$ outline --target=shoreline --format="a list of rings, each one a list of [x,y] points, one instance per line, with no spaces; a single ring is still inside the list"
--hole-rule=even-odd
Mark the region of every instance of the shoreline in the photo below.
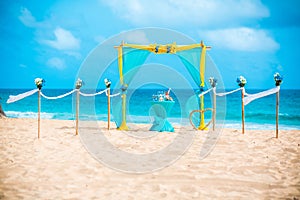
[[[287,199],[300,198],[300,179],[299,175],[300,163],[300,131],[281,131],[277,140],[274,131],[251,130],[242,135],[241,130],[231,129],[223,129],[221,134],[216,137],[206,131],[195,134],[192,142],[186,152],[171,164],[149,173],[135,174],[117,171],[98,161],[87,150],[82,142],[81,136],[75,136],[75,123],[70,120],[42,120],[41,127],[41,138],[37,140],[37,119],[15,119],[0,119],[0,197],[4,199],[139,199],[212,199],[220,198],[237,199],[245,198],[258,199]],[[135,138],[123,131],[117,131],[114,126],[110,132],[103,127],[103,133],[114,146],[123,151],[131,153],[148,153],[157,151],[165,148],[174,141],[174,137],[184,136],[192,130],[183,127],[184,132],[173,133],[165,132],[155,132],[151,137]],[[207,146],[207,141],[213,141],[217,139],[210,153],[203,158],[199,158],[200,151]],[[135,125],[142,130],[133,132],[139,134],[148,134],[141,125]],[[106,123],[99,122],[101,126],[106,127]]]
[[[271,131],[275,131],[275,121],[274,124],[268,123],[261,124],[253,122],[247,122],[246,120],[245,125],[245,130],[250,131],[254,130]],[[226,129],[240,130],[242,125],[241,126],[241,122],[240,122],[229,120],[227,122],[229,121],[230,122],[226,124],[226,119],[225,122],[222,126]],[[281,131],[296,130],[294,131],[300,130],[300,128],[295,125],[283,125],[279,123],[279,130]],[[167,119],[175,126],[191,126],[189,123],[187,118],[182,118],[186,121],[181,125],[179,122],[174,122],[175,119],[181,119],[179,118],[172,118],[172,117]],[[69,121],[74,121],[75,123],[75,119],[62,119],[42,118],[41,116],[41,120],[48,120]],[[22,119],[27,120],[25,119],[33,120],[37,120],[37,118],[25,117],[20,118],[12,117],[7,116],[6,118],[9,119]],[[100,119],[96,120],[81,119],[80,121],[95,121],[100,122],[107,123],[107,120]],[[146,124],[151,125],[151,122],[140,122],[134,123],[130,122],[130,124]],[[111,125],[114,124],[115,126],[115,121],[111,120]],[[144,117],[148,117],[146,116],[141,116]],[[106,114],[102,114],[100,115],[104,115]]]

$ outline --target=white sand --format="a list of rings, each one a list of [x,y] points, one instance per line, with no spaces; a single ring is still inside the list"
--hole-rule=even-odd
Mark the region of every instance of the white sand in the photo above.
[[[223,130],[213,151],[203,159],[199,159],[199,154],[205,140],[210,137],[207,132],[198,132],[191,146],[183,156],[170,166],[155,172],[143,174],[136,174],[119,172],[105,166],[92,157],[82,144],[79,136],[75,136],[74,121],[50,120],[41,120],[41,138],[37,140],[37,121],[32,119],[0,119],[0,199],[173,199],[281,199],[287,199],[300,198],[300,130],[294,131],[280,131],[279,139],[274,138],[275,131],[247,131],[244,135],[238,130]],[[114,128],[110,131],[105,131],[105,135],[113,145],[125,151],[148,153],[164,147],[167,143],[171,143],[177,133],[157,133],[151,138],[137,139],[127,136]],[[148,126],[140,125],[141,129],[147,130]],[[101,122],[104,131],[107,123]],[[191,129],[187,126],[186,131]]]

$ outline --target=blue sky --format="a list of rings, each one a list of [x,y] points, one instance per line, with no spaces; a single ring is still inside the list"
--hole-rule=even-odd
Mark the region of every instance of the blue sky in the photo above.
[[[187,1],[177,0],[152,1],[144,0],[129,0],[125,1],[111,0],[79,0],[75,1],[65,0],[54,1],[50,0],[39,1],[29,0],[20,0],[16,1],[0,1],[1,15],[0,20],[1,48],[0,88],[34,88],[33,78],[40,77],[46,79],[46,88],[72,88],[79,69],[84,60],[97,45],[111,37],[125,31],[147,27],[155,27],[171,29],[183,33],[197,41],[203,40],[206,44],[214,47],[208,52],[222,75],[224,83],[227,88],[233,88],[237,87],[235,80],[240,75],[246,76],[248,83],[247,88],[269,88],[274,86],[273,73],[280,72],[284,77],[283,89],[300,89],[300,80],[298,76],[300,36],[300,1],[244,0],[191,0]],[[136,43],[148,41],[141,31],[134,39]]]

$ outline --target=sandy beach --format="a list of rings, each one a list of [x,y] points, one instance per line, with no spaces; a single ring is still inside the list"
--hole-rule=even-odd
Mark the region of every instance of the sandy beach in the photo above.
[[[171,165],[160,170],[151,173],[137,174],[121,172],[110,168],[97,161],[86,149],[81,141],[80,136],[75,136],[75,121],[51,120],[41,120],[41,138],[37,140],[37,121],[33,119],[7,119],[0,119],[0,199],[173,199],[300,199],[300,130],[281,130],[278,139],[275,138],[275,131],[247,130],[243,136],[240,130],[224,129],[219,136],[216,144],[209,155],[204,158],[199,159],[199,153],[204,141],[209,137],[208,132],[197,132],[192,144],[185,154]],[[165,143],[171,142],[176,134],[176,126],[175,133],[158,133],[150,138],[133,139],[112,127],[110,131],[105,130],[106,122],[99,122],[111,143],[120,149],[130,152],[146,152],[165,147]],[[190,131],[190,127],[185,130]]]

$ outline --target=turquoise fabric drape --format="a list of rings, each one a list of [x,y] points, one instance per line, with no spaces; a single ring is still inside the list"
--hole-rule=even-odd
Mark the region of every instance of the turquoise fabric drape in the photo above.
[[[200,77],[200,62],[201,58],[202,48],[198,47],[193,49],[177,52],[177,54],[182,62],[185,66],[188,71],[199,88],[200,89],[201,82]],[[194,110],[201,110],[201,104],[200,99],[198,95],[194,95],[189,98],[189,99],[186,104],[186,111],[188,115]],[[202,117],[199,113],[194,113],[191,120],[195,126],[199,126],[200,125],[200,121]]]
[[[167,119],[168,116],[175,102],[173,101],[164,101],[160,102],[152,102],[151,112],[152,116],[153,114],[154,120],[152,127],[149,129],[152,131],[157,131],[161,132],[165,131],[170,132],[174,132],[174,129],[170,122]]]
[[[123,75],[124,83],[128,85],[129,85],[134,76],[137,72],[140,66],[144,63],[148,56],[149,56],[150,52],[146,50],[133,49],[128,47],[123,47]]]
[[[130,84],[135,75],[138,71],[140,66],[144,63],[151,52],[147,50],[136,49],[129,47],[122,47],[122,59],[123,61],[122,66],[123,82],[130,87]],[[176,54],[182,62],[188,71],[192,78],[195,83],[196,83],[199,87],[201,83],[200,78],[200,62],[202,49],[201,47],[198,47],[191,49],[177,52]],[[118,128],[122,122],[122,117],[121,112],[122,104],[121,101],[123,100],[118,98],[118,100],[114,99],[113,112],[114,119]],[[167,131],[171,131],[171,126],[167,120],[157,118],[157,122],[160,122],[157,127],[163,128],[164,124],[169,127]],[[199,109],[199,104],[192,103],[189,109]],[[128,105],[128,100],[126,100],[126,105]]]
[[[179,57],[182,62],[185,66],[189,73],[192,77],[195,83],[196,83],[199,87],[201,82],[200,79],[200,60],[202,48],[198,47],[199,48],[189,49],[191,50],[180,51],[176,53]]]
[[[122,67],[123,80],[125,85],[129,86],[136,73],[138,72],[140,66],[144,63],[148,56],[149,56],[150,52],[146,50],[135,49],[128,47],[123,47],[122,60],[123,60]],[[113,118],[118,128],[120,126],[122,122],[122,98],[113,98],[112,107]],[[126,105],[128,105],[128,97],[126,100]],[[127,114],[127,110],[128,106],[126,106],[126,112]]]
[[[113,119],[115,122],[117,127],[121,127],[120,126],[122,122],[122,99],[120,98],[112,98],[112,111]]]

